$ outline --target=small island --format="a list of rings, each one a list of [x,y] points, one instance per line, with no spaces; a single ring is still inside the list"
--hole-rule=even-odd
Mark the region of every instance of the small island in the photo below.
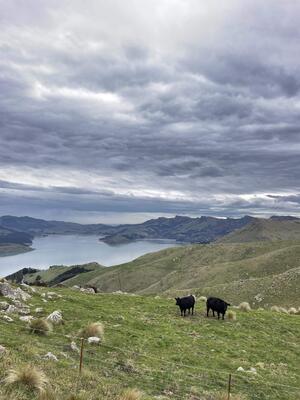
[[[135,240],[142,239],[136,235],[127,236],[127,235],[116,234],[114,235],[109,235],[99,239],[99,241],[101,241],[111,246],[116,245],[126,244],[131,242]]]

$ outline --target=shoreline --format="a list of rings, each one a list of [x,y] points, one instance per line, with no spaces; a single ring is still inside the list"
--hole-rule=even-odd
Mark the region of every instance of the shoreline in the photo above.
[[[0,257],[7,257],[25,253],[30,252],[34,250],[32,247],[24,245],[18,244],[12,244],[8,243],[6,244],[0,244]]]

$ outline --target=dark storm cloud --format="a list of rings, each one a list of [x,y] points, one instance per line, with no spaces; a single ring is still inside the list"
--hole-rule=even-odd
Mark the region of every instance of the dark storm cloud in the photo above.
[[[289,201],[283,196],[292,197],[299,193],[300,62],[298,56],[300,5],[295,2],[228,1],[225,5],[213,0],[209,5],[193,0],[184,2],[167,0],[149,2],[113,2],[92,1],[88,7],[82,2],[52,2],[42,6],[31,0],[23,4],[13,0],[2,5],[0,50],[0,186],[3,197],[2,210],[6,212],[13,203],[22,209],[19,193],[26,196],[27,209],[36,208],[106,211],[182,213],[200,213],[214,215],[238,215],[246,212],[273,213],[276,207],[285,212],[299,213],[296,201]]]

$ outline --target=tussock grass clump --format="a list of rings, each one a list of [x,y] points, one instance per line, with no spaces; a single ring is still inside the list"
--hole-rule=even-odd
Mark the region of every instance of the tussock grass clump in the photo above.
[[[8,374],[6,378],[4,379],[4,383],[6,386],[21,385],[25,387],[30,390],[39,392],[41,394],[45,394],[47,389],[48,381],[44,373],[33,366],[29,365],[25,365],[20,367],[16,369],[11,369]]]
[[[288,312],[289,314],[293,314],[293,315],[297,314],[297,309],[294,307],[290,307],[292,308],[289,308]]]
[[[126,389],[123,394],[120,396],[119,400],[141,400],[143,395],[138,389]]]
[[[247,302],[243,302],[241,303],[240,303],[238,307],[239,309],[240,310],[244,312],[247,312],[251,311],[251,308],[249,303]]]
[[[48,333],[52,331],[52,326],[47,320],[40,318],[38,319],[32,319],[29,324],[30,331],[33,333],[41,335],[47,335]]]
[[[200,296],[198,300],[202,302],[206,302],[207,301],[207,297],[205,296]]]
[[[236,312],[231,310],[230,309],[227,313],[227,316],[228,320],[235,321],[236,319]]]
[[[97,337],[103,340],[104,338],[104,329],[103,325],[99,322],[94,322],[96,323],[91,323],[86,326],[79,331],[79,336],[86,338],[93,337]]]
[[[276,312],[280,312],[280,310],[278,306],[273,306],[269,309],[272,311]]]
[[[288,310],[287,309],[283,307],[279,307],[279,311],[283,313],[288,314]]]
[[[45,392],[41,393],[39,397],[39,400],[58,400],[58,398],[52,390],[47,388]]]

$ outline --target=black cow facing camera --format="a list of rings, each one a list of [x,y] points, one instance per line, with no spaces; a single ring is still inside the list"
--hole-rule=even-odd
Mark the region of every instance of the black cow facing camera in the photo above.
[[[222,314],[222,318],[224,321],[224,317],[226,313],[227,307],[231,305],[230,304],[221,299],[213,297],[209,297],[207,300],[206,304],[207,306],[207,318],[209,315],[209,310],[211,309],[213,313],[213,316],[215,316],[215,312],[217,312],[218,316],[218,320],[220,318],[220,314]]]
[[[176,302],[176,305],[178,305],[180,309],[181,313],[181,316],[185,316],[186,314],[186,310],[188,310],[189,315],[191,310],[192,310],[192,316],[194,313],[194,308],[196,299],[194,295],[190,295],[190,296],[179,298],[180,297],[175,298]]]

